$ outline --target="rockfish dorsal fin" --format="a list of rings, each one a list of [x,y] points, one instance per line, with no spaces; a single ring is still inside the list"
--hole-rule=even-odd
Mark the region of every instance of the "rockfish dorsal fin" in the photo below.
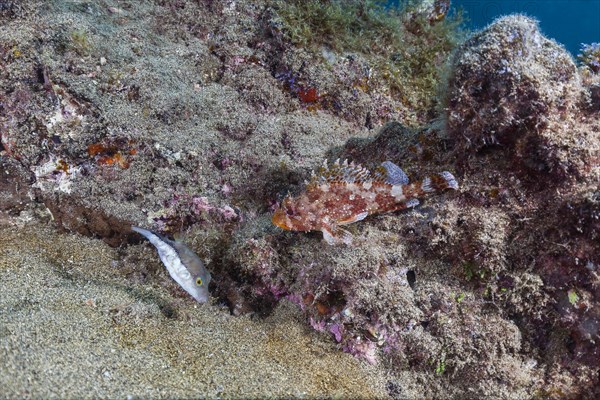
[[[386,183],[393,185],[406,185],[409,183],[409,179],[405,172],[397,165],[390,161],[384,161],[381,165],[386,171]]]
[[[340,163],[339,159],[329,166],[326,159],[323,166],[312,173],[311,178],[308,184],[310,186],[325,184],[340,183],[359,183],[372,181],[372,176],[370,171],[366,168],[353,162],[349,163],[347,159],[342,163]]]

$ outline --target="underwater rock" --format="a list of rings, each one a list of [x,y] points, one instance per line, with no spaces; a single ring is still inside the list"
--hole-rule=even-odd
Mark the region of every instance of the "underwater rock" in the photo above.
[[[32,201],[28,196],[29,186],[31,183],[31,175],[15,160],[10,158],[6,158],[0,155],[0,212],[6,212],[10,214],[17,214],[24,209],[27,204]]]
[[[593,43],[589,44],[582,44],[581,52],[577,57],[584,67],[588,68],[590,70],[594,73],[600,73],[600,43]]]
[[[511,15],[500,18],[462,44],[453,57],[447,95],[447,106],[446,117],[448,133],[466,153],[473,153],[484,148],[495,146],[507,149],[523,171],[522,175],[533,174],[555,184],[583,175],[587,154],[586,144],[590,142],[590,135],[575,129],[564,129],[573,124],[574,112],[581,97],[582,89],[579,75],[573,59],[562,46],[541,34],[536,20],[520,15]]]

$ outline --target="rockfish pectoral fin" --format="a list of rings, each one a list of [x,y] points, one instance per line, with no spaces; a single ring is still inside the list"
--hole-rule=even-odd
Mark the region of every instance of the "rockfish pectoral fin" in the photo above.
[[[404,210],[409,208],[413,208],[419,205],[420,205],[420,201],[416,198],[412,198],[407,200],[396,203],[394,207],[387,211],[399,211]]]
[[[367,211],[365,211],[348,218],[344,220],[338,221],[336,222],[340,225],[344,225],[360,221],[366,218],[369,214]]]
[[[353,235],[348,231],[344,229],[334,226],[336,227],[324,227],[321,229],[323,233],[324,240],[330,245],[334,245],[338,244],[343,243],[347,245],[351,245],[353,240]]]

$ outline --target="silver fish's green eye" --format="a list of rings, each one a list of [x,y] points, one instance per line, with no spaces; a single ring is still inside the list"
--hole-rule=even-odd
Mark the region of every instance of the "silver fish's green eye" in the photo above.
[[[201,277],[197,277],[196,280],[196,284],[197,286],[201,286],[203,285],[203,281]]]

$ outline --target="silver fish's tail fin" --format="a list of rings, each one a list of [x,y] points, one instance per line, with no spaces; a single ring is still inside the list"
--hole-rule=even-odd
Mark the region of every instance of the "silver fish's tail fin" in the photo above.
[[[431,193],[441,191],[448,189],[458,190],[458,183],[455,177],[451,173],[447,171],[443,171],[442,173],[436,174],[426,178],[422,181],[421,186],[421,190],[425,193]]]
[[[147,238],[154,233],[150,231],[136,226],[131,226],[131,230],[138,233]]]
[[[155,246],[159,246],[162,242],[167,242],[167,240],[166,240],[159,235],[152,231],[141,228],[135,226],[131,226],[131,230],[136,232],[143,236],[148,240]]]

